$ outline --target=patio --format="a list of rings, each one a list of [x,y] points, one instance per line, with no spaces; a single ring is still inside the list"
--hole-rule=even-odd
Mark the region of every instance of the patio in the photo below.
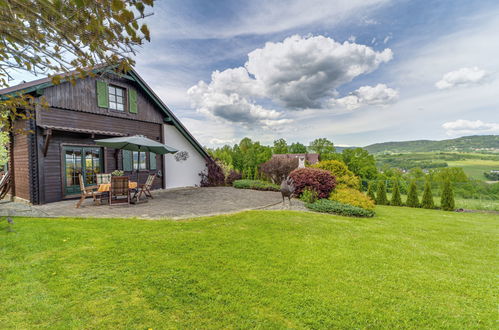
[[[69,200],[41,205],[29,206],[25,204],[0,201],[0,216],[25,216],[48,217],[90,217],[111,218],[180,219],[230,213],[253,209],[282,209],[281,193],[277,192],[248,190],[229,187],[209,187],[207,188],[187,188],[164,190],[157,190],[152,192],[154,199],[148,199],[148,202],[134,205],[116,205],[110,206],[106,204],[94,205],[91,199],[87,199],[80,208],[75,208],[77,200]],[[289,208],[287,201],[284,208]],[[293,201],[294,205],[299,201]]]

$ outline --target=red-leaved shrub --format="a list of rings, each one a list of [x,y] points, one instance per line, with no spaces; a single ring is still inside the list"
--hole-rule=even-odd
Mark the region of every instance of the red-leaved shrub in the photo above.
[[[275,157],[260,165],[260,171],[269,179],[276,184],[280,184],[282,180],[284,180],[290,173],[292,171],[298,167],[298,159],[296,158],[291,159]]]
[[[206,169],[202,172],[198,173],[200,174],[201,178],[200,186],[204,187],[223,186],[225,183],[225,176],[223,170],[214,160],[210,159],[206,159]]]
[[[226,176],[225,181],[226,185],[232,186],[232,185],[234,181],[242,179],[242,174],[235,170],[230,170],[229,174]]]
[[[319,199],[328,198],[330,194],[336,186],[336,180],[334,176],[332,176],[330,172],[325,170],[314,168],[299,168],[291,172],[289,176],[294,182],[295,190],[294,194],[299,197],[305,189],[307,187],[316,191]]]

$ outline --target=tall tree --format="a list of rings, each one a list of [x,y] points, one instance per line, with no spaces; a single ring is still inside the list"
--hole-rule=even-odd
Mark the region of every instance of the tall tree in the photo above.
[[[434,204],[433,195],[431,189],[431,183],[428,178],[425,183],[425,185],[422,199],[421,206],[424,208],[428,209],[432,209],[434,208]]]
[[[347,149],[343,150],[342,154],[342,158],[344,162],[352,172],[356,175],[360,177],[364,180],[372,180],[376,178],[378,173],[374,156],[370,155],[368,151],[362,148],[356,148],[354,149]]]
[[[394,181],[392,192],[392,197],[390,203],[390,205],[395,206],[400,206],[402,205],[401,194],[400,195],[399,181],[397,180]]]
[[[275,140],[273,144],[273,153],[276,154],[284,154],[288,153],[288,146],[286,141],[282,138]]]
[[[57,84],[64,80],[74,83],[75,80],[92,74],[91,69],[98,64],[114,64],[120,72],[131,68],[134,63],[133,56],[137,47],[150,38],[148,26],[138,21],[146,16],[146,6],[153,6],[153,0],[114,0],[110,1],[76,0],[55,1],[39,0],[0,0],[0,74],[0,88],[8,87],[12,72],[25,71],[35,75],[51,75],[53,83]],[[34,109],[33,98],[28,95],[15,94],[0,100],[0,125],[7,129],[11,120],[27,116],[26,112]]]
[[[376,202],[377,205],[388,205],[388,201],[387,197],[386,190],[385,180],[383,179],[377,182]]]
[[[311,151],[312,151],[321,155],[325,155],[334,153],[336,149],[335,148],[333,142],[325,138],[318,138],[311,142],[309,147]]]
[[[307,153],[307,149],[306,146],[298,142],[294,143],[293,143],[289,146],[288,151],[289,153],[294,154]]]
[[[417,191],[417,186],[415,181],[413,180],[410,184],[406,202],[406,205],[410,207],[418,207],[420,206],[419,201],[419,199]]]
[[[441,208],[446,211],[453,211],[455,208],[455,204],[453,191],[450,180],[446,179],[443,184],[443,186],[441,196]]]

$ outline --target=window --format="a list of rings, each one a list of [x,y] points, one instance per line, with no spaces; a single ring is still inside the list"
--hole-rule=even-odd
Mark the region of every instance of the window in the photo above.
[[[109,104],[109,108],[115,110],[124,111],[125,107],[125,89],[123,88],[118,87],[110,85],[108,86]]]
[[[147,165],[146,158],[146,152],[140,152],[140,160],[139,157],[139,152],[134,151],[133,154],[133,169],[135,170],[139,169],[140,170],[146,170],[147,168],[146,163]]]

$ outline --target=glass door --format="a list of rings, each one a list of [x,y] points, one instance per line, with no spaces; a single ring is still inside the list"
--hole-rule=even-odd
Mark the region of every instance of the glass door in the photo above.
[[[103,160],[101,148],[72,146],[68,146],[63,148],[64,158],[64,173],[65,195],[78,194],[80,192],[79,174],[82,174],[85,185],[96,185],[96,174],[101,173]]]

